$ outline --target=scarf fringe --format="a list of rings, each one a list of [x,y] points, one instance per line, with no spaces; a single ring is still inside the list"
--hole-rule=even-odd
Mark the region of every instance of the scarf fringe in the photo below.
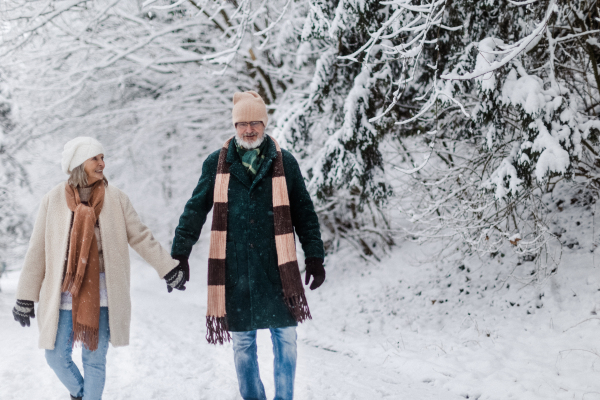
[[[308,319],[312,319],[306,298],[304,293],[300,293],[289,297],[285,297],[285,303],[296,322],[302,322]]]
[[[79,323],[75,323],[73,327],[73,348],[76,344],[80,344],[90,351],[94,351],[98,349],[99,333],[99,329],[83,325]]]
[[[63,281],[61,288],[61,292],[68,292],[73,285],[74,277],[74,273],[72,273],[66,272]]]
[[[70,292],[73,297],[77,297],[79,290],[82,286],[84,277],[82,274],[66,273],[61,290],[63,292]]]
[[[206,339],[210,344],[224,344],[224,342],[231,342],[231,336],[228,330],[229,330],[226,316],[223,317],[207,316],[206,321],[207,330]]]

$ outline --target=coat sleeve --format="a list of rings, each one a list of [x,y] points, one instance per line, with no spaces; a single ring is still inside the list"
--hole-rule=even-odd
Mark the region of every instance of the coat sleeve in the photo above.
[[[42,200],[30,240],[28,250],[26,254],[20,277],[16,294],[16,299],[38,302],[41,288],[45,275],[46,264],[45,237],[47,213],[49,198],[47,195]]]
[[[156,270],[161,279],[169,272],[178,265],[178,261],[171,258],[168,252],[154,237],[150,229],[141,221],[130,200],[126,194],[121,191],[121,206],[125,220],[127,239],[129,244],[142,258]]]
[[[318,217],[315,211],[313,203],[307,189],[298,164],[294,157],[288,152],[284,150],[283,152],[284,169],[288,186],[291,216],[295,231],[298,236],[306,258],[310,257],[323,258],[325,257],[323,242],[322,242]]]
[[[179,219],[179,223],[175,231],[171,253],[174,256],[182,256],[189,257],[193,246],[198,241],[202,228],[213,205],[213,198],[217,167],[220,150],[211,154],[205,161],[202,168],[201,176],[193,192],[191,197],[186,204],[183,212]]]

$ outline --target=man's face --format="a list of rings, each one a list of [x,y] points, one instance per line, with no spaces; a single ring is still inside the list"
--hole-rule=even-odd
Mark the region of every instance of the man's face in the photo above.
[[[247,122],[239,122],[235,124],[238,139],[240,144],[244,147],[249,149],[258,147],[262,142],[264,135],[265,128],[264,124],[260,121],[249,121]]]

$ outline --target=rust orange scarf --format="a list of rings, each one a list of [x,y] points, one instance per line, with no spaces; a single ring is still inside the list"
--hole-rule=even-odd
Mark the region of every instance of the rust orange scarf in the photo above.
[[[65,187],[66,200],[69,208],[74,214],[72,224],[66,273],[61,290],[70,292],[73,299],[72,306],[73,328],[73,345],[80,343],[92,351],[97,350],[98,343],[100,308],[99,277],[99,253],[94,228],[103,206],[105,191],[104,181],[100,180],[93,185],[91,195],[87,205],[82,203],[79,196],[78,190],[67,183]]]

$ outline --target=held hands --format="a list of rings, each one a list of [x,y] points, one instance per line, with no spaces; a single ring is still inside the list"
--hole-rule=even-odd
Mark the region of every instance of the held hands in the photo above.
[[[173,289],[182,290],[180,291],[186,290],[185,283],[189,281],[189,268],[188,259],[183,256],[174,256],[172,257],[180,262],[180,264],[168,273],[164,278],[166,282],[168,292],[171,293]]]
[[[24,300],[17,300],[16,304],[12,311],[15,321],[19,322],[23,328],[24,326],[30,327],[30,318],[35,318],[34,305],[34,301]]]
[[[310,289],[313,290],[321,286],[325,279],[326,273],[323,264],[324,259],[312,257],[310,257],[305,260],[306,267],[305,270],[305,285],[309,285],[310,278],[312,275],[313,279],[311,286],[310,284]]]

